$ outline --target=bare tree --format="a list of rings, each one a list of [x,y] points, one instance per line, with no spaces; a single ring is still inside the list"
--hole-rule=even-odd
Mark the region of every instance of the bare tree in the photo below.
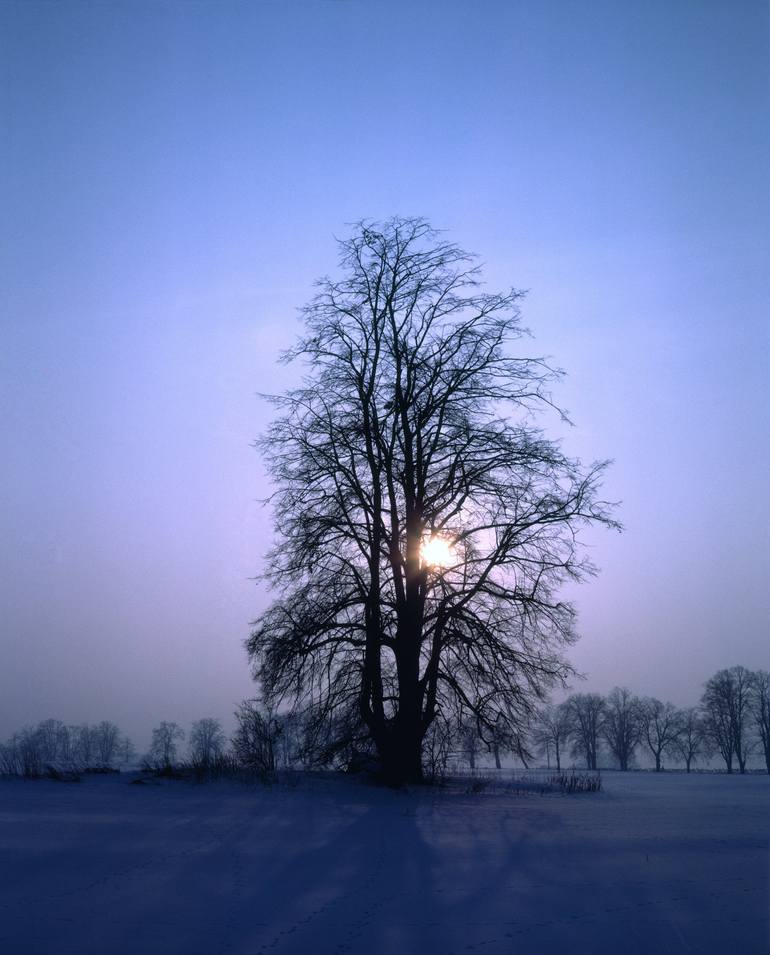
[[[68,747],[67,737],[68,733],[67,727],[58,719],[46,719],[38,724],[36,731],[40,748],[41,760],[47,765],[55,767],[63,753]]]
[[[128,736],[122,734],[120,741],[117,754],[117,761],[122,764],[131,764],[136,760],[137,756],[136,748],[133,742]]]
[[[691,765],[699,756],[708,754],[708,747],[702,714],[697,708],[691,707],[680,711],[679,717],[679,733],[674,742],[674,747],[684,761],[687,773],[691,773]]]
[[[731,717],[734,749],[741,774],[745,773],[747,761],[753,749],[754,741],[751,737],[751,727],[750,709],[752,692],[753,674],[743,666],[735,666],[730,669],[733,687],[731,713]]]
[[[276,765],[285,768],[290,768],[299,761],[300,753],[300,738],[302,726],[296,713],[285,713],[278,717],[280,728],[276,745]]]
[[[30,778],[42,775],[45,767],[45,744],[37,727],[26,727],[14,734],[11,740],[11,746],[15,755],[15,760],[19,774]]]
[[[0,775],[18,776],[22,774],[21,764],[20,762],[16,734],[5,743],[0,744]]]
[[[730,676],[726,670],[722,670],[707,681],[701,700],[701,707],[705,732],[712,748],[721,755],[725,762],[728,775],[733,772],[734,743],[732,725],[730,699],[732,692]]]
[[[605,703],[600,694],[574,694],[567,699],[566,705],[571,724],[571,738],[574,752],[583,755],[588,769],[595,771],[598,767],[598,750],[605,717]]]
[[[641,702],[626,688],[615,687],[606,698],[604,718],[602,725],[602,736],[619,765],[621,770],[626,771],[633,757],[634,752],[642,737],[643,715]]]
[[[428,778],[432,781],[440,780],[445,774],[455,736],[455,728],[439,714],[429,728],[424,739],[423,750],[423,757]]]
[[[241,703],[235,713],[237,724],[237,728],[232,740],[232,748],[236,757],[241,764],[258,772],[269,773],[276,769],[276,751],[281,732],[280,721],[256,700],[248,700]]]
[[[518,751],[520,740],[519,734],[512,740],[507,726],[502,724],[496,724],[490,728],[485,728],[483,738],[489,752],[493,755],[496,769],[502,769],[501,756],[512,751]]]
[[[92,736],[99,765],[105,767],[111,767],[119,757],[121,751],[122,741],[120,730],[116,724],[110,721],[104,720],[92,728]]]
[[[193,722],[189,737],[189,746],[191,759],[198,765],[206,768],[224,752],[226,740],[219,721],[213,718],[204,718]]]
[[[478,730],[474,720],[470,719],[466,719],[461,722],[459,728],[459,738],[462,754],[468,762],[469,769],[474,772],[476,768],[476,763],[481,750],[481,741]]]
[[[666,703],[654,698],[647,698],[642,703],[641,713],[642,731],[642,738],[650,750],[655,760],[655,771],[660,773],[662,766],[662,756],[674,748],[680,731],[679,712],[671,703]]]
[[[733,773],[733,755],[737,758],[740,772],[744,773],[748,756],[751,750],[749,709],[752,691],[752,674],[741,665],[720,670],[706,682],[701,702],[707,736],[715,748],[725,760],[727,772]]]
[[[759,741],[761,745],[768,774],[770,774],[770,672],[763,670],[753,672],[750,697],[750,711],[755,724]]]
[[[362,726],[391,782],[422,778],[422,740],[436,716],[465,708],[485,728],[504,725],[519,742],[533,708],[551,686],[562,684],[572,671],[561,651],[576,638],[573,607],[556,595],[564,580],[579,580],[594,571],[579,549],[579,529],[590,524],[613,524],[609,506],[597,498],[603,463],[585,469],[543,436],[532,420],[536,410],[553,407],[548,388],[558,376],[541,358],[511,357],[510,343],[522,337],[518,292],[485,293],[474,260],[418,219],[394,219],[382,224],[361,223],[341,247],[342,279],[321,279],[318,293],[304,311],[307,332],[284,359],[306,362],[304,383],[274,401],[280,415],[261,443],[277,490],[273,498],[277,544],[268,556],[265,576],[282,594],[258,619],[247,646],[266,701],[277,710],[287,703],[333,722],[336,711],[348,714],[344,726]]]
[[[184,731],[174,722],[163,721],[152,731],[152,741],[149,755],[149,759],[158,769],[170,769],[177,757],[178,749],[178,743],[184,739]]]
[[[72,728],[73,749],[75,758],[78,768],[83,769],[93,766],[97,758],[97,749],[95,728],[86,724]]]
[[[60,750],[60,759],[66,768],[71,771],[76,771],[80,768],[79,755],[79,727],[71,725],[65,726],[60,736],[59,746]]]
[[[557,771],[561,772],[561,758],[565,748],[571,736],[572,726],[572,717],[568,706],[563,704],[545,706],[539,709],[536,717],[532,734],[533,743],[539,750],[549,753],[553,750]]]

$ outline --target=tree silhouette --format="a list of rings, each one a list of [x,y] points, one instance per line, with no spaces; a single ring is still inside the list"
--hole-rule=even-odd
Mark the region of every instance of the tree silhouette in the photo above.
[[[200,767],[206,769],[223,754],[226,746],[226,740],[219,721],[211,717],[207,717],[193,722],[189,736],[189,750],[192,761]]]
[[[687,774],[691,772],[692,763],[702,755],[707,756],[709,752],[702,715],[696,707],[690,707],[680,711],[680,731],[674,743],[676,751],[684,761]]]
[[[162,721],[152,732],[152,739],[150,751],[147,758],[156,769],[170,769],[176,759],[178,750],[178,743],[184,739],[185,733],[178,724],[172,721]]]
[[[655,698],[648,698],[642,701],[641,719],[642,731],[642,738],[649,749],[655,760],[655,769],[658,773],[662,767],[662,756],[676,747],[681,727],[681,720],[679,711],[670,703],[661,701]]]
[[[750,700],[751,715],[753,716],[767,771],[770,775],[770,672],[763,670],[757,670],[752,677]]]
[[[553,750],[557,771],[561,772],[561,759],[566,745],[571,737],[573,727],[571,715],[568,707],[564,703],[556,705],[551,704],[541,707],[537,714],[537,719],[532,734],[532,739],[536,747],[546,753],[550,766],[550,754]]]
[[[752,743],[748,736],[751,726],[750,718],[753,680],[751,672],[740,665],[716,672],[704,685],[704,692],[701,698],[701,708],[703,713],[706,736],[725,761],[727,773],[733,773],[733,756],[737,757],[740,772],[745,773],[747,760],[752,748]]]
[[[595,771],[598,767],[599,744],[604,730],[605,702],[601,695],[594,693],[571,695],[565,702],[571,725],[571,737],[573,753],[584,757],[587,768]]]
[[[642,738],[643,726],[643,707],[639,700],[625,687],[615,687],[606,698],[602,734],[612,754],[618,762],[620,769],[624,771],[628,770],[636,748]]]
[[[422,219],[392,219],[384,223],[360,223],[341,245],[342,279],[321,279],[316,295],[304,311],[306,334],[283,358],[307,365],[302,385],[273,400],[279,415],[261,444],[276,487],[273,501],[277,541],[267,560],[266,574],[279,596],[256,622],[247,646],[267,703],[276,709],[289,703],[342,740],[373,748],[387,777],[395,783],[422,778],[422,740],[438,714],[471,713],[485,743],[505,729],[515,748],[522,745],[525,723],[546,690],[572,673],[561,652],[575,639],[573,607],[558,597],[558,585],[593,572],[578,546],[580,528],[590,523],[613,524],[610,507],[597,498],[603,462],[586,467],[566,456],[535,424],[535,413],[554,406],[548,388],[559,375],[540,358],[512,357],[509,345],[522,338],[518,290],[495,295],[482,290],[473,258],[442,238]]]

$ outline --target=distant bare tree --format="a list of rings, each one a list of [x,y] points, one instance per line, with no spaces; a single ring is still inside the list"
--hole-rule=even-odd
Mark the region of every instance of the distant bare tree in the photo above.
[[[120,753],[122,740],[120,731],[117,725],[110,721],[104,720],[92,728],[93,740],[97,759],[100,766],[111,767],[118,758]]]
[[[570,738],[575,752],[583,755],[588,769],[597,770],[598,751],[605,715],[605,702],[600,694],[574,694],[567,699],[566,705],[571,724]]]
[[[701,707],[705,732],[710,744],[724,759],[727,773],[731,774],[733,770],[734,747],[731,712],[732,687],[730,678],[727,670],[722,670],[707,681],[701,700]]]
[[[642,737],[643,728],[643,709],[639,700],[626,688],[615,687],[605,700],[605,711],[602,726],[602,736],[623,772],[628,770],[634,752]]]
[[[14,734],[7,742],[0,744],[0,775],[8,775],[12,776],[21,775],[22,771],[19,756],[16,736]]]
[[[467,719],[460,722],[459,733],[459,737],[462,753],[468,763],[469,767],[472,772],[476,770],[476,762],[481,750],[481,741],[477,727],[472,719]]]
[[[750,711],[754,721],[764,757],[767,771],[770,775],[770,672],[763,670],[753,672],[751,687],[750,700]]]
[[[94,766],[97,760],[97,749],[95,728],[87,724],[83,724],[72,728],[71,732],[74,757],[78,767],[82,769],[89,767]]]
[[[16,752],[11,740],[0,743],[0,776],[7,775],[17,775]]]
[[[71,771],[75,771],[80,768],[79,759],[78,734],[78,726],[65,726],[63,731],[60,735],[60,759],[65,767]]]
[[[424,757],[427,776],[429,780],[436,781],[444,777],[456,734],[456,728],[442,717],[434,720],[426,735],[424,743]]]
[[[745,773],[747,761],[754,747],[754,741],[751,737],[752,723],[750,711],[753,681],[753,674],[743,666],[735,666],[730,669],[733,687],[732,702],[732,728],[734,749],[741,774]]]
[[[162,721],[159,726],[153,729],[149,760],[158,768],[169,769],[177,758],[178,743],[184,739],[184,731],[174,722]]]
[[[538,711],[531,734],[533,743],[538,749],[549,754],[553,751],[556,763],[556,768],[560,773],[562,755],[571,735],[572,719],[568,705],[563,704],[544,706]]]
[[[660,773],[662,766],[662,756],[673,749],[679,734],[680,727],[678,710],[673,704],[661,701],[655,698],[648,698],[642,701],[641,708],[642,739],[647,745],[655,760],[655,771]]]
[[[56,766],[63,752],[68,747],[67,740],[68,732],[67,727],[58,719],[46,719],[38,724],[36,731],[38,739],[42,761],[47,765]]]
[[[15,752],[19,773],[27,777],[41,776],[45,767],[45,745],[37,728],[26,727],[12,736],[12,745]]]
[[[492,753],[496,769],[502,769],[501,756],[512,751],[520,753],[522,746],[522,734],[518,733],[512,738],[507,725],[499,723],[482,729],[482,738],[487,747],[488,751]]]
[[[706,682],[701,702],[707,736],[725,761],[728,774],[733,772],[733,757],[737,757],[740,773],[745,772],[747,758],[751,751],[750,731],[751,723],[749,712],[752,693],[752,680],[750,672],[740,665],[731,668],[720,670]]]
[[[226,745],[226,740],[220,722],[213,718],[204,718],[193,722],[189,737],[189,746],[191,758],[198,766],[207,767],[223,753]]]
[[[276,765],[285,768],[289,768],[296,764],[300,755],[300,738],[302,730],[301,721],[296,713],[289,712],[279,716],[280,729],[275,750]]]
[[[128,736],[122,735],[120,741],[117,756],[118,762],[122,764],[129,764],[135,761],[137,757],[136,749],[134,744]]]
[[[679,733],[674,742],[674,747],[685,763],[687,773],[691,773],[691,765],[699,756],[708,754],[708,747],[702,714],[697,708],[691,707],[680,711],[679,718]]]
[[[21,775],[32,778],[42,775],[47,769],[58,769],[63,763],[69,748],[67,740],[68,734],[67,728],[60,720],[48,719],[40,722],[36,727],[26,727],[15,733],[3,747],[2,758],[3,771],[15,775]]]
[[[246,700],[239,705],[235,713],[237,727],[232,740],[232,749],[239,762],[247,767],[263,773],[275,772],[276,766],[276,751],[281,732],[280,721],[257,700]]]

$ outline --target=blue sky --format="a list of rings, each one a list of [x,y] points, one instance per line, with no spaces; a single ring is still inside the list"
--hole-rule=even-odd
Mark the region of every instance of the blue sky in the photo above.
[[[615,458],[606,492],[623,503],[624,535],[598,534],[590,541],[603,575],[576,593],[584,638],[571,654],[591,688],[604,691],[619,683],[681,703],[696,701],[702,681],[722,665],[770,666],[770,476],[768,282],[770,259],[770,21],[766,4],[749,2],[413,3],[316,0],[280,3],[4,3],[0,8],[0,274],[2,443],[0,569],[0,734],[52,714],[69,721],[115,718],[143,745],[157,721],[214,715],[228,722],[233,706],[252,690],[241,640],[267,598],[253,581],[269,535],[269,517],[254,500],[266,492],[261,465],[250,444],[269,418],[255,392],[282,389],[290,379],[274,357],[297,333],[296,309],[308,299],[314,277],[336,269],[335,237],[362,216],[423,215],[481,258],[490,287],[526,287],[525,319],[535,335],[531,350],[552,356],[569,374],[557,395],[576,421],[564,442],[578,456]]]

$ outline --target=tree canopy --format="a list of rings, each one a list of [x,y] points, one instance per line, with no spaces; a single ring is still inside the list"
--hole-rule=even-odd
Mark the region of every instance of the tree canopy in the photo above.
[[[247,644],[255,675],[270,706],[302,709],[325,742],[327,758],[350,747],[371,748],[390,780],[420,779],[424,738],[436,720],[455,725],[472,718],[484,740],[505,738],[512,749],[524,749],[522,730],[539,699],[572,672],[562,650],[576,639],[574,607],[559,596],[560,585],[594,572],[580,545],[580,530],[590,524],[614,525],[611,506],[599,497],[604,461],[585,466],[565,454],[538,426],[538,413],[555,407],[549,390],[559,375],[543,358],[514,354],[526,333],[520,318],[521,291],[485,292],[476,260],[419,219],[395,219],[382,223],[361,222],[340,245],[341,277],[320,279],[315,297],[303,310],[305,333],[282,360],[305,364],[301,384],[272,399],[278,415],[260,444],[272,474],[276,541],[267,558],[265,575],[277,597],[257,620]]]

